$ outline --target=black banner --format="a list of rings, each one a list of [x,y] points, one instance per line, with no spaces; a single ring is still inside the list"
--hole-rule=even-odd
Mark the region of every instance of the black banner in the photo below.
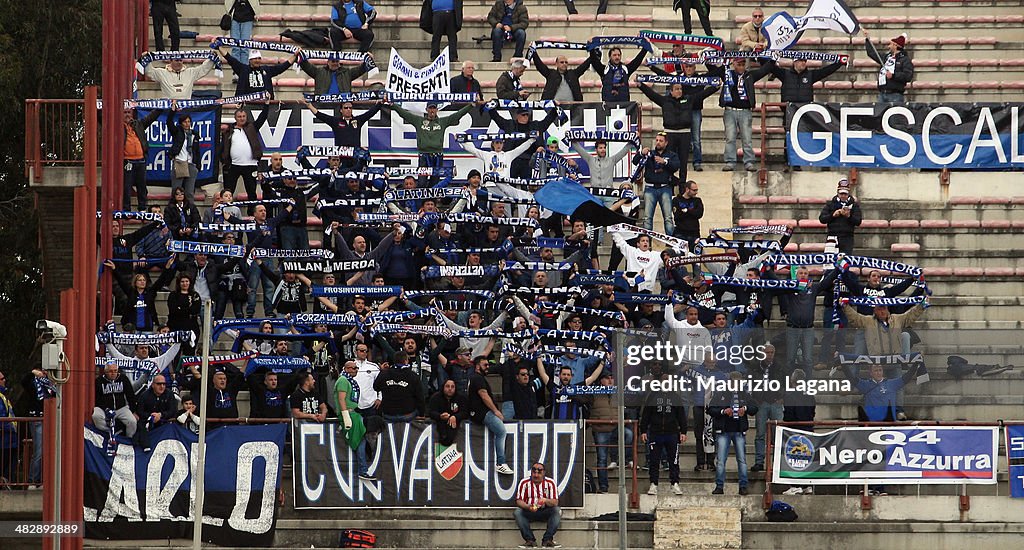
[[[791,165],[844,167],[1012,169],[1024,168],[1024,144],[1021,137],[1024,132],[1024,117],[1021,112],[1023,104],[980,103],[883,105],[865,104],[791,104],[786,113],[786,135],[788,160]]]
[[[560,421],[526,421],[507,423],[506,457],[515,475],[501,475],[496,472],[492,437],[485,427],[468,422],[464,423],[453,447],[444,447],[438,443],[433,423],[418,421],[410,423],[388,423],[371,445],[373,450],[368,457],[369,472],[378,479],[372,482],[358,479],[354,453],[332,423],[294,422],[292,436],[295,508],[447,507],[451,508],[514,507],[518,482],[530,475],[530,464],[541,461],[559,490],[559,505],[564,508],[582,507],[584,491],[584,428],[582,422]]]
[[[85,430],[84,501],[85,537],[112,540],[193,538],[194,498],[192,475],[197,462],[198,435],[176,424],[166,424],[150,432],[152,451],[146,452],[120,437],[112,457],[105,435],[97,432],[89,425]],[[240,546],[270,546],[273,542],[276,517],[276,492],[280,483],[281,465],[286,428],[284,424],[259,426],[225,426],[208,432],[204,482],[203,540],[219,545]]]

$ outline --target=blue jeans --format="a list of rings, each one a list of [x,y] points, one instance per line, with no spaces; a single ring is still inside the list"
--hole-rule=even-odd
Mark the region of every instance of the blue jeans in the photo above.
[[[755,465],[765,465],[765,454],[766,448],[765,439],[767,428],[767,422],[770,420],[780,421],[784,419],[784,406],[780,403],[763,403],[758,405],[758,409],[756,417],[755,454]]]
[[[717,456],[716,479],[716,487],[724,487],[725,481],[725,473],[726,461],[728,457],[730,444],[735,447],[739,477],[739,486],[743,488],[747,487],[748,483],[746,458],[745,453],[745,435],[741,432],[724,432],[716,434],[716,448]]]
[[[701,166],[702,162],[701,133],[702,111],[692,111],[691,134],[692,164],[695,168]]]
[[[752,112],[748,109],[740,109],[726,108],[724,112],[724,121],[726,138],[725,163],[730,166],[734,165],[737,160],[737,148],[736,144],[737,134],[737,128],[742,142],[744,162],[747,166],[755,163],[755,158],[752,143]]]
[[[484,426],[491,432],[495,449],[496,465],[506,464],[505,447],[506,438],[507,434],[505,426],[502,420],[497,417],[492,411],[488,411],[485,416],[483,422]]]
[[[547,507],[539,509],[535,512],[518,508],[515,509],[514,514],[515,520],[524,541],[537,541],[530,526],[530,521],[545,521],[547,525],[542,541],[551,541],[556,533],[560,525],[560,508],[556,506],[554,507]]]
[[[892,93],[880,92],[878,96],[878,103],[898,105],[906,105],[906,102],[904,94],[898,93]]]
[[[242,23],[232,20],[230,32],[230,37],[242,40],[248,40],[252,38],[254,23],[253,21]],[[248,61],[249,53],[248,49],[233,47],[230,54],[243,65],[247,65]]]
[[[415,411],[403,415],[387,414],[383,414],[382,416],[385,422],[392,423],[405,423],[410,422],[414,419],[416,415]]]
[[[810,378],[813,366],[812,361],[812,356],[814,341],[814,328],[806,328],[786,327],[786,364],[796,368],[801,365]],[[801,355],[800,365],[796,361],[798,348],[800,349]]]
[[[644,228],[649,230],[653,229],[654,213],[656,204],[660,205],[661,212],[665,227],[664,230],[665,234],[671,235],[674,230],[673,216],[671,207],[672,193],[672,188],[669,184],[657,189],[647,184],[644,191]]]
[[[257,289],[262,283],[264,312],[264,317],[273,317],[273,295],[275,286],[272,280],[262,272],[258,265],[253,264],[249,269],[249,273],[247,281],[248,288],[247,311],[247,318],[254,318],[257,299]]]
[[[309,246],[308,233],[305,227],[286,225],[279,226],[281,243],[280,243],[281,249],[290,250],[308,250]]]
[[[597,451],[597,471],[599,488],[607,491],[609,484],[607,467],[609,463],[609,453],[613,461],[618,462],[617,427],[608,432],[600,432],[594,431],[593,436]],[[628,427],[624,427],[624,436],[627,454],[629,451],[633,441],[633,435],[632,430]],[[614,445],[614,447],[607,447],[603,445]]]
[[[492,53],[494,59],[501,60],[501,51],[506,41],[506,35],[504,29],[492,28]],[[513,57],[523,57],[523,51],[526,39],[526,35],[525,30],[515,30],[512,37],[516,45]]]
[[[515,413],[514,407],[514,403],[510,400],[503,401],[501,405],[501,412],[505,419],[510,420],[514,419]]]
[[[29,423],[30,432],[33,443],[33,452],[30,463],[28,483],[40,483],[42,480],[41,475],[41,471],[43,451],[43,423],[40,417],[40,421]]]
[[[355,451],[355,455],[357,468],[357,474],[364,474],[368,473],[368,459],[366,450],[367,444],[365,437],[359,443]]]

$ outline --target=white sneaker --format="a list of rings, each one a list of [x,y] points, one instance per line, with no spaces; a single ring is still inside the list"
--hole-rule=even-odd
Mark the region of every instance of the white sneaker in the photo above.
[[[658,489],[657,484],[651,484],[647,492],[648,495],[655,495],[655,497],[658,493]]]
[[[497,473],[504,475],[513,475],[514,471],[506,464],[501,464],[496,467]]]
[[[683,493],[681,488],[678,483],[673,483],[671,487],[674,494],[677,495],[682,495]]]
[[[812,486],[808,486],[803,489],[803,494],[808,495],[813,495],[814,491]]]
[[[618,465],[616,461],[611,461],[607,466],[608,471],[609,470],[613,470],[618,468]]]
[[[800,495],[804,492],[802,488],[800,487],[793,487],[783,492],[784,495]]]

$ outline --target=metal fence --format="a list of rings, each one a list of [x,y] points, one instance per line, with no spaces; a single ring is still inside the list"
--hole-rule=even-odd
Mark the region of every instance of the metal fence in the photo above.
[[[0,490],[41,488],[42,476],[42,458],[41,454],[37,457],[38,463],[34,468],[32,464],[36,449],[32,431],[38,430],[37,436],[41,438],[43,418],[39,417],[2,417],[0,421]]]

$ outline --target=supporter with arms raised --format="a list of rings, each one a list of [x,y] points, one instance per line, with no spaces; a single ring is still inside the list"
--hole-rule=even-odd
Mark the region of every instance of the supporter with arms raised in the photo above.
[[[506,149],[518,149],[523,141],[531,142],[532,146],[527,149],[512,161],[510,173],[511,177],[527,179],[531,179],[532,166],[529,159],[537,146],[542,146],[544,141],[542,136],[558,118],[558,109],[550,109],[545,117],[539,121],[532,121],[531,116],[532,112],[528,109],[519,109],[515,111],[512,119],[507,119],[500,115],[498,109],[491,109],[487,111],[490,117],[501,131],[509,133],[521,132],[529,136],[533,132],[538,133],[536,138],[528,137],[522,140],[506,140],[505,145]]]
[[[691,144],[691,130],[693,109],[697,105],[702,105],[703,100],[715,93],[719,88],[712,86],[705,87],[694,95],[685,94],[683,85],[678,83],[670,84],[668,96],[658,93],[646,83],[640,83],[639,87],[643,94],[656,104],[662,108],[663,126],[669,138],[669,148],[678,156],[679,170],[678,179],[683,182],[687,181],[687,168]]]
[[[620,47],[612,47],[609,51],[609,62],[607,66],[601,61],[601,52],[599,48],[595,48],[590,51],[590,64],[601,77],[602,85],[601,89],[602,101],[609,103],[620,103],[630,101],[629,80],[643,62],[646,51],[641,49],[629,64],[622,64],[622,53]]]
[[[247,65],[234,57],[227,47],[222,47],[218,50],[238,77],[235,92],[236,96],[265,92],[269,93],[270,99],[274,99],[274,91],[273,78],[279,75],[296,63],[301,53],[301,49],[296,50],[284,61],[271,65],[265,65],[260,50],[249,50]]]
[[[140,332],[152,332],[159,323],[155,302],[157,293],[174,278],[175,272],[172,268],[175,259],[173,255],[165,263],[165,269],[155,284],[150,284],[149,276],[144,273],[133,274],[130,286],[125,276],[117,271],[114,262],[110,260],[104,261],[104,266],[112,272],[115,281],[127,297],[121,307],[121,315],[120,322],[122,326],[130,324]]]
[[[546,80],[541,96],[541,100],[553,100],[561,102],[568,102],[572,101],[579,102],[583,101],[583,95],[580,83],[580,77],[591,67],[592,59],[588,57],[586,61],[571,69],[569,67],[567,55],[558,55],[555,59],[555,66],[554,71],[546,65],[540,55],[535,55],[532,60],[537,70]]]
[[[299,65],[303,72],[314,79],[314,93],[318,95],[331,94],[352,93],[352,82],[369,71],[369,64],[365,61],[356,67],[346,67],[342,65],[341,61],[335,58],[328,58],[325,66],[316,65],[299,55]],[[366,54],[372,62],[372,54],[368,53]]]
[[[755,171],[756,158],[753,150],[752,135],[752,109],[756,106],[755,83],[769,73],[770,68],[767,64],[755,70],[747,70],[747,58],[733,58],[731,68],[720,66],[709,67],[708,75],[721,77],[723,81],[719,103],[725,110],[724,121],[726,136],[725,165],[722,171],[733,171],[737,160],[737,134],[742,143],[743,162],[747,171]]]
[[[520,548],[533,547],[537,546],[535,536],[530,526],[531,521],[541,521],[546,522],[546,529],[542,539],[542,547],[558,548],[562,546],[553,541],[560,525],[561,514],[558,504],[558,493],[556,485],[553,479],[545,476],[545,466],[539,462],[534,462],[531,467],[531,475],[519,482],[516,493],[516,508],[514,515],[516,522],[524,541]]]
[[[412,125],[415,129],[419,154],[418,163],[419,167],[441,168],[443,164],[443,155],[449,127],[456,125],[474,106],[474,104],[468,104],[448,116],[438,117],[438,104],[432,101],[426,105],[426,114],[422,116],[410,112],[396,104],[391,107],[406,123]],[[484,102],[480,99],[477,104],[481,106]]]
[[[188,99],[192,97],[195,82],[208,74],[215,67],[212,59],[205,59],[199,66],[185,68],[182,58],[169,59],[165,67],[158,67],[153,63],[146,64],[145,76],[159,85],[162,96],[171,99]],[[148,52],[144,52],[143,57],[144,59]]]
[[[359,115],[353,115],[354,104],[348,100],[340,104],[340,115],[330,115],[319,110],[308,102],[302,99],[303,104],[313,113],[315,118],[328,125],[334,134],[335,145],[362,148],[362,130],[373,117],[380,111],[382,103],[378,101],[366,111]],[[365,166],[356,166],[351,169],[361,169]]]
[[[913,80],[914,74],[913,62],[905,50],[907,37],[905,33],[890,40],[887,49],[887,54],[884,60],[870,40],[870,36],[867,30],[862,28],[867,53],[870,58],[881,66],[877,77],[878,91],[879,89],[878,103],[902,105],[906,103],[905,94],[906,86]]]

